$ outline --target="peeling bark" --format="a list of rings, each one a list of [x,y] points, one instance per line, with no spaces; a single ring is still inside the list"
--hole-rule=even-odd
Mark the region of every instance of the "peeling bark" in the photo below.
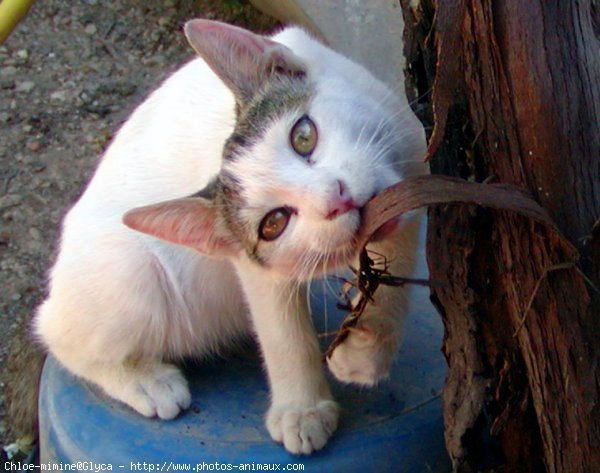
[[[590,1],[532,0],[422,0],[415,9],[402,0],[406,27],[407,91],[415,100],[417,113],[427,126],[434,125],[429,148],[433,172],[481,182],[489,178],[527,190],[547,210],[563,236],[551,232],[542,226],[502,212],[456,206],[440,206],[430,209],[427,252],[431,278],[447,283],[432,289],[432,298],[445,322],[444,350],[450,368],[444,391],[446,443],[456,471],[491,470],[504,464],[507,471],[600,472],[600,303],[592,285],[600,286],[600,74],[600,46],[595,5]]]

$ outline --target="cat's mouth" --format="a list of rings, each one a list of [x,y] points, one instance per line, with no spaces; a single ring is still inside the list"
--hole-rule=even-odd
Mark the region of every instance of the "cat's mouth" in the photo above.
[[[358,247],[359,236],[361,235],[361,229],[363,220],[362,216],[362,212],[359,211],[360,218],[353,234],[350,238],[324,253],[320,256],[318,264],[316,265],[314,273],[318,273],[322,276],[341,270],[347,269],[347,267],[355,264],[358,254],[362,248]],[[369,241],[373,242],[384,240],[394,233],[400,225],[401,217],[395,217],[383,224],[373,235]]]
[[[372,235],[369,241],[374,242],[380,241],[385,239],[395,231],[399,227],[401,220],[401,216],[396,216],[386,222],[377,229]],[[361,233],[363,229],[364,219],[364,209],[367,203],[379,194],[376,192],[371,195],[371,197],[359,208],[360,223],[354,237],[358,240]],[[356,248],[357,253],[362,248]]]
[[[400,224],[401,218],[402,217],[398,216],[389,220],[378,228],[372,236],[370,241],[375,242],[380,241],[385,239],[395,231]]]
[[[363,221],[362,208],[357,208],[335,219],[340,227],[333,227],[327,239],[323,240],[311,250],[296,254],[280,259],[281,267],[289,275],[302,280],[308,280],[322,277],[344,271],[350,266],[356,265],[359,252],[362,248],[358,248],[358,243],[361,239],[361,235]],[[386,239],[397,230],[400,224],[400,218],[393,218],[381,226],[373,235],[370,241],[375,242]],[[339,220],[348,219],[345,223]],[[329,248],[325,241],[331,245]]]

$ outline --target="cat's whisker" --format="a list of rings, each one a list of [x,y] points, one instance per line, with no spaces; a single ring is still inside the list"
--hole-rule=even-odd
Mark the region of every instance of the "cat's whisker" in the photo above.
[[[395,120],[398,116],[403,117],[409,112],[412,114],[412,111],[417,104],[430,93],[434,89],[430,88],[423,93],[414,99],[408,102],[397,110],[392,116]],[[381,107],[386,107],[388,103],[390,98],[394,97],[394,92],[390,90],[387,94],[383,95],[378,102]]]
[[[327,290],[326,283],[327,277],[326,279],[325,277],[321,279],[322,289],[322,304],[324,309],[323,313],[324,321],[324,331],[326,334],[329,330],[329,316],[327,300]]]
[[[325,316],[324,324],[324,329],[326,334],[329,330],[329,317],[327,300],[329,295],[332,293],[329,278],[328,279],[329,274],[328,265],[330,256],[329,247],[325,255],[325,260],[323,264],[324,269],[324,273],[322,277],[323,291],[323,305],[325,309],[324,318]]]

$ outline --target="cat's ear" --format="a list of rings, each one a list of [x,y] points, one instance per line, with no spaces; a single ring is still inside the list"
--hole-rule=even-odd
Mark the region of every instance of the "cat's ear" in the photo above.
[[[273,74],[281,74],[299,77],[305,75],[306,70],[301,60],[287,47],[263,36],[257,35],[247,30],[223,23],[209,20],[195,19],[186,23],[184,30],[189,43],[194,49],[233,92],[238,102],[245,103],[250,99],[268,77]]]
[[[186,246],[208,255],[217,256],[233,256],[239,252],[240,245],[231,233],[226,229],[217,211],[216,205],[212,201],[199,197],[189,197],[159,203],[130,210],[123,217],[123,223],[133,229],[170,242]]]

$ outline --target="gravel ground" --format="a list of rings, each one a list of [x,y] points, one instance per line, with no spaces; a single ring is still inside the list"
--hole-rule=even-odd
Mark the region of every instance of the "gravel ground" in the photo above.
[[[8,344],[18,325],[26,322],[45,293],[45,274],[56,252],[59,224],[65,212],[83,190],[99,157],[114,133],[132,110],[161,79],[192,55],[180,31],[181,23],[194,16],[223,20],[259,31],[270,31],[276,24],[239,0],[210,1],[206,0],[120,0],[109,2],[94,0],[46,0],[37,3],[0,50],[0,279],[2,286],[0,301],[0,372],[5,364]],[[4,398],[0,394],[0,445],[5,445],[12,440],[4,418]]]

